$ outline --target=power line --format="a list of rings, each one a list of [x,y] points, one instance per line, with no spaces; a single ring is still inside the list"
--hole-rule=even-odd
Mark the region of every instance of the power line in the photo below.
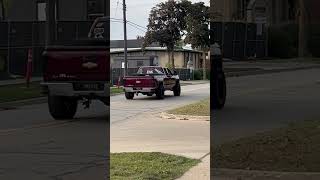
[[[116,17],[117,13],[119,5],[119,0],[117,2],[117,4],[115,14]]]
[[[127,24],[134,28],[143,32],[146,32],[146,30],[141,28],[140,27],[130,23],[130,22]],[[121,23],[123,23],[123,21],[117,20],[112,20],[111,18],[110,22]]]
[[[125,22],[130,23],[140,28],[147,30],[147,28],[143,26],[128,20]],[[110,16],[110,19],[116,20],[123,21],[123,19],[115,18],[111,18]]]

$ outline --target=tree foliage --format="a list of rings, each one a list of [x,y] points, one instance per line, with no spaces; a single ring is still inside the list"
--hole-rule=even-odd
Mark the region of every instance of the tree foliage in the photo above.
[[[169,62],[174,68],[174,49],[176,45],[181,46],[183,41],[180,39],[185,38],[183,43],[191,44],[193,48],[203,49],[207,49],[210,45],[209,36],[209,18],[210,16],[209,7],[202,2],[197,3],[193,3],[189,0],[181,0],[179,1],[170,0],[157,4],[151,11],[149,17],[148,31],[146,32],[144,42],[144,47],[145,47],[155,42],[159,43],[163,47],[167,47],[169,54]]]
[[[210,44],[209,33],[210,35],[209,26],[210,11],[209,7],[204,4],[204,2],[199,2],[191,5],[190,7],[188,16],[186,18],[186,32],[185,43],[193,45],[192,46],[192,48],[197,48],[203,50],[207,50],[210,46]]]
[[[0,4],[1,8],[0,6],[1,10],[2,14],[1,13],[2,20],[5,20],[6,19],[9,6],[9,4],[10,0],[0,0]]]
[[[170,57],[172,66],[174,67],[174,57],[173,53],[175,46],[181,39],[184,34],[183,33],[186,26],[185,17],[187,14],[186,10],[177,2],[173,0],[169,0],[158,4],[151,10],[149,17],[149,23],[147,27],[148,29],[145,36],[144,47],[155,42],[159,43],[163,47],[167,47],[167,51],[171,53]]]

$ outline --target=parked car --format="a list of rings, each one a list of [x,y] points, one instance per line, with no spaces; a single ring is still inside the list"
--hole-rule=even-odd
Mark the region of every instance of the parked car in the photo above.
[[[104,104],[109,105],[110,99],[109,90],[110,92],[110,69],[109,48],[106,41],[109,21],[107,18],[97,18],[93,24],[88,35],[88,39],[73,42],[67,45],[59,46],[50,46],[46,48],[43,54],[44,56],[44,72],[42,85],[44,94],[48,95],[48,104],[50,113],[56,120],[67,119],[72,119],[77,111],[78,103],[81,102],[85,107],[89,108],[92,100],[101,100]]]
[[[179,77],[177,73],[168,68],[164,68],[159,66],[143,66],[138,69],[137,73],[133,76],[126,76],[123,78],[125,95],[126,99],[133,99],[135,95],[141,94],[149,96],[153,96],[155,94],[158,99],[163,99],[165,91],[170,90],[168,91],[173,91],[174,96],[180,96],[181,92],[181,87]]]

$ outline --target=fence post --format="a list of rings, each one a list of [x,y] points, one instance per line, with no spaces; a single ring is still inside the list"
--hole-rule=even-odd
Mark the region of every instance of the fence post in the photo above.
[[[10,52],[11,54],[10,50],[11,42],[10,44],[11,40],[11,35],[10,37],[11,33],[11,26],[10,21],[7,21],[8,35],[7,34],[8,39],[7,46],[7,73],[9,77],[10,75]]]
[[[26,83],[28,88],[30,84],[30,80],[32,73],[32,60],[33,56],[32,52],[32,48],[29,48],[28,53],[27,67],[26,74]]]

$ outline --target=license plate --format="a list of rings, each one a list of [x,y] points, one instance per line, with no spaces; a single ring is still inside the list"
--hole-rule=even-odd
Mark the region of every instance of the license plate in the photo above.
[[[76,84],[75,85],[75,90],[84,91],[92,90],[97,91],[99,91],[104,90],[104,86],[103,84],[95,83],[87,83],[81,84],[83,83],[79,84],[80,83]]]
[[[134,88],[134,90],[142,90],[142,88]]]

